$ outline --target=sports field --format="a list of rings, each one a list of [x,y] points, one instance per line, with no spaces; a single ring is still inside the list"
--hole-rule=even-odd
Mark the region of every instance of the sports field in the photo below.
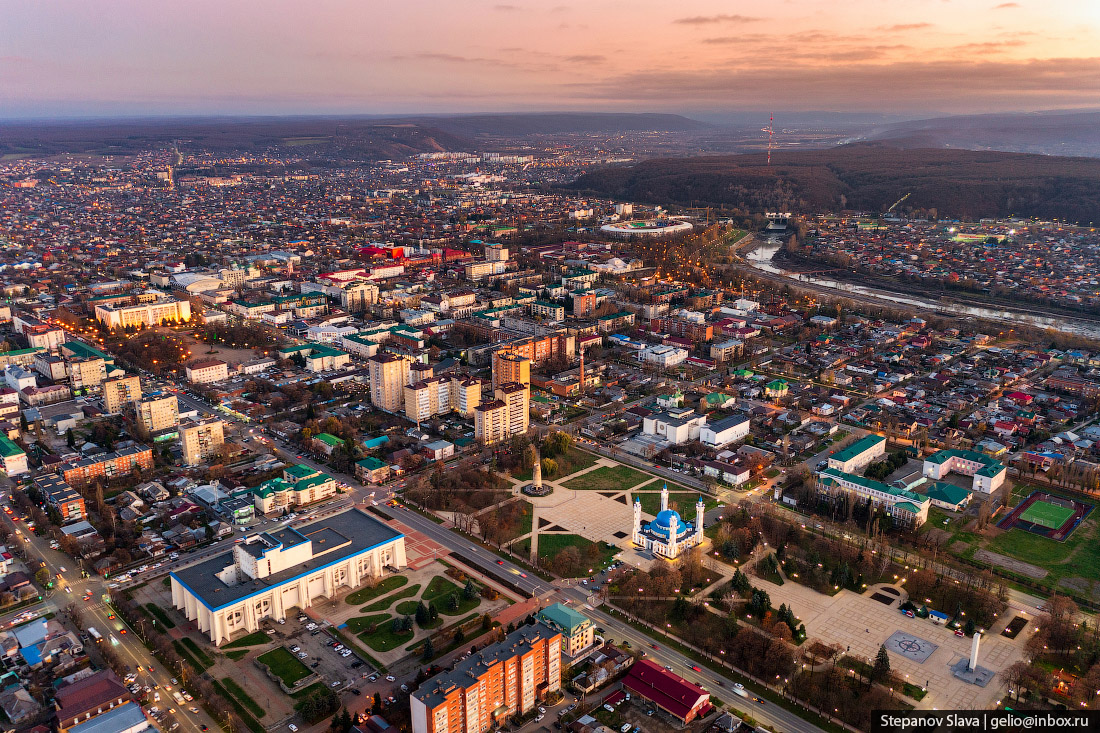
[[[1021,520],[1054,530],[1062,526],[1076,512],[1073,507],[1060,506],[1041,500],[1037,500],[1020,515]]]

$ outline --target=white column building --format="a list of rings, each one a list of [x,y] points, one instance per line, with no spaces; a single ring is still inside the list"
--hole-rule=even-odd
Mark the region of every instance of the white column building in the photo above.
[[[404,535],[356,508],[335,515],[293,528],[288,526],[252,535],[228,552],[170,574],[173,604],[218,646],[237,635],[256,631],[264,618],[285,619],[290,608],[308,609],[318,597],[328,599],[361,586],[366,580],[406,567]]]

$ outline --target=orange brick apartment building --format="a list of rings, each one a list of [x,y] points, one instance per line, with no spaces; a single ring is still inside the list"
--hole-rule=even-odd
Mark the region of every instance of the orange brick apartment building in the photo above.
[[[108,479],[130,473],[137,467],[146,470],[153,469],[153,458],[151,448],[141,445],[134,445],[112,453],[94,455],[63,466],[61,470],[61,476],[64,481],[73,486],[83,485],[99,477]]]
[[[503,722],[506,716],[529,711],[549,694],[560,689],[562,635],[542,624],[521,627],[507,636],[503,641],[487,647],[457,664],[453,670],[442,673],[424,682],[410,698],[413,733],[482,733]]]

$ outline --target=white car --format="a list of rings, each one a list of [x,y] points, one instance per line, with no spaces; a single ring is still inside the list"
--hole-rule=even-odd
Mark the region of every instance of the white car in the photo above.
[[[295,733],[298,731],[298,727],[295,724],[291,723],[289,724],[288,725],[288,729],[293,732],[291,733]]]
[[[392,675],[388,675],[384,678],[389,682],[395,682],[396,678]]]

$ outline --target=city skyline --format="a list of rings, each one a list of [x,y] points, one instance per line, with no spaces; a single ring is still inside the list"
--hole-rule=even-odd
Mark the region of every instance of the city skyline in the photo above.
[[[723,2],[700,0],[671,6],[650,1],[540,4],[523,1],[458,4],[431,1],[385,7],[342,0],[307,4],[291,2],[221,4],[201,1],[170,7],[121,0],[93,5],[69,2],[42,5],[4,2],[5,29],[0,60],[0,118],[214,114],[400,114],[570,110],[675,112],[713,117],[755,109],[873,112],[907,117],[1100,106],[1099,7],[1084,0],[1021,1],[965,0],[908,5],[857,0],[842,6],[811,0],[789,0],[778,7],[762,1]]]

